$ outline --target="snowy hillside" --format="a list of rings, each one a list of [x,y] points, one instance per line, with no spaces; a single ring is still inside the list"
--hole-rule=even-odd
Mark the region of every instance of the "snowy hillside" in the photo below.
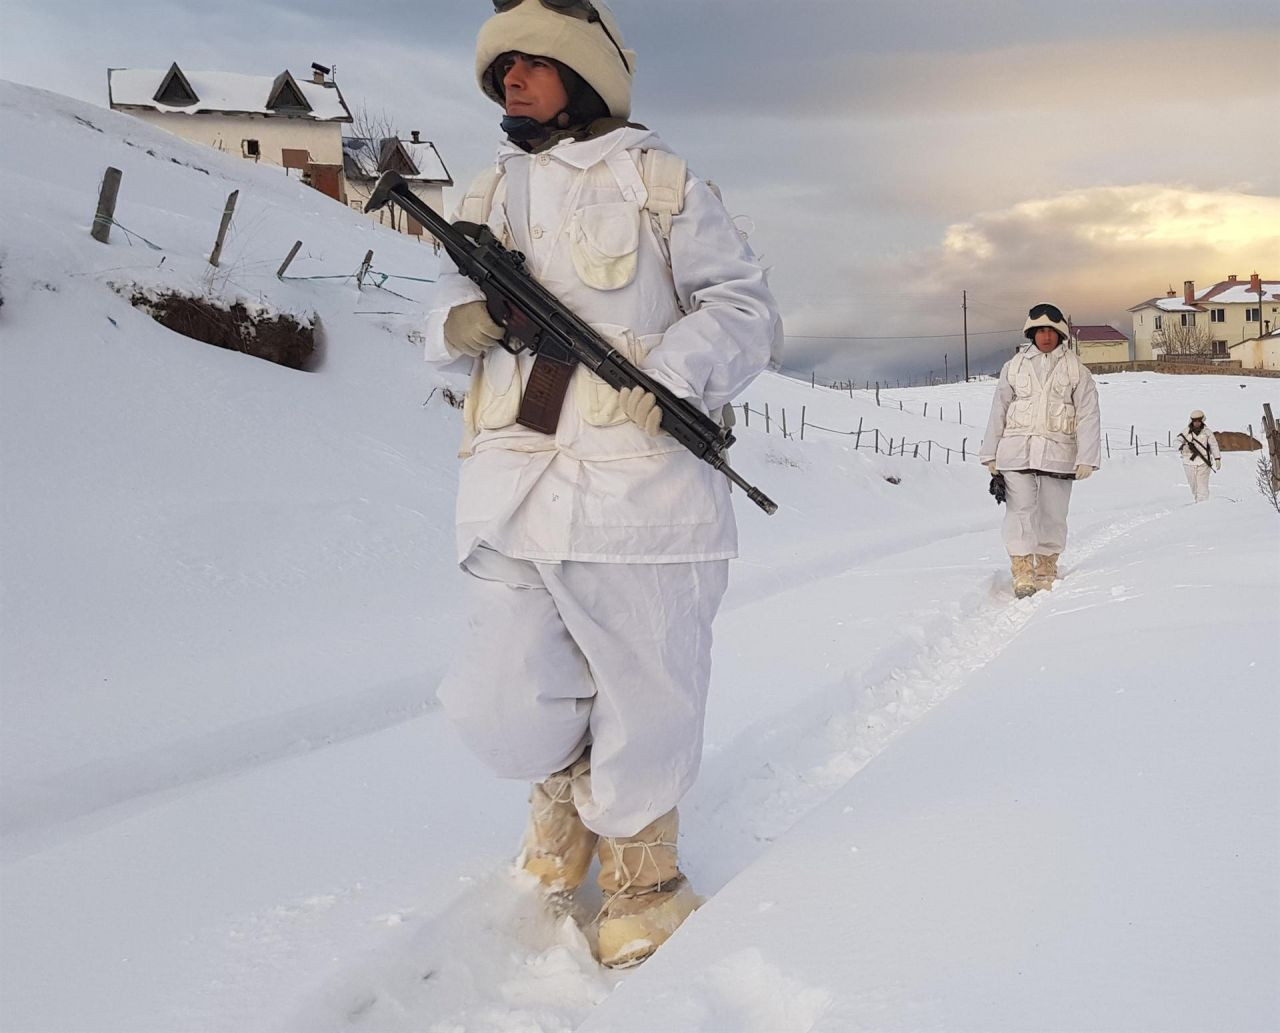
[[[492,781],[455,739],[433,699],[461,626],[451,551],[458,417],[420,357],[419,315],[438,265],[429,248],[376,227],[279,173],[186,144],[124,116],[9,83],[0,89],[0,568],[4,612],[0,635],[0,1031],[983,1030],[1271,1030],[1280,1027],[1280,868],[1277,864],[1280,518],[1253,488],[1255,454],[1228,454],[1208,504],[1193,507],[1176,458],[1150,448],[1198,406],[1216,429],[1257,429],[1264,400],[1280,410],[1280,381],[1226,377],[1103,376],[1099,393],[1113,458],[1075,493],[1063,581],[1054,593],[1014,602],[985,473],[973,459],[993,387],[980,383],[850,396],[767,374],[753,386],[733,465],[781,504],[773,518],[741,505],[742,550],[718,624],[704,771],[682,810],[684,863],[708,902],[650,962],[627,973],[600,970],[572,918],[553,914],[508,864],[523,825],[525,787]],[[319,319],[322,359],[309,373],[182,339],[127,303],[128,285],[186,292]],[[87,234],[103,168],[125,172],[110,246]],[[206,262],[227,193],[240,189],[239,206],[219,270]],[[353,276],[368,248],[378,275],[358,290]],[[295,239],[305,243],[289,275],[274,274]],[[598,903],[584,890],[576,916],[590,920]]]

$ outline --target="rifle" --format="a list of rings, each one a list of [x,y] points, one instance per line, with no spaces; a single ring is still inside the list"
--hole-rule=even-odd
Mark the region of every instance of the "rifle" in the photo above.
[[[1183,442],[1194,453],[1196,457],[1202,459],[1207,467],[1212,471],[1213,465],[1210,456],[1200,451],[1198,444],[1195,440],[1186,438],[1184,434],[1180,433],[1179,437]]]
[[[501,346],[514,355],[526,350],[570,366],[580,362],[616,390],[638,387],[656,397],[661,413],[661,426],[689,451],[725,475],[768,515],[776,512],[778,506],[761,491],[748,483],[728,465],[725,453],[735,440],[732,432],[634,366],[595,331],[527,272],[523,253],[503,247],[487,226],[460,221],[453,225],[413,194],[398,172],[383,172],[364,210],[371,213],[390,202],[402,208],[438,240],[460,271],[482,289],[490,316],[506,330]]]

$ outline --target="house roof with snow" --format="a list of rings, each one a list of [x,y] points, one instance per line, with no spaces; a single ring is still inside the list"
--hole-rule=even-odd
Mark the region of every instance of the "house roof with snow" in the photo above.
[[[1193,292],[1193,304],[1187,304],[1184,296],[1173,294],[1149,299],[1127,310],[1134,313],[1148,307],[1167,312],[1203,312],[1208,305],[1214,307],[1229,304],[1258,304],[1259,292],[1250,283],[1231,276],[1225,280]],[[1280,280],[1260,279],[1263,301],[1280,301]]]
[[[1076,340],[1081,343],[1127,343],[1129,338],[1111,325],[1072,325],[1071,330]]]
[[[406,141],[393,136],[379,140],[366,137],[344,137],[342,141],[344,162],[344,172],[348,180],[373,180],[383,171],[393,170],[399,172],[406,180],[452,186],[453,180],[432,141],[419,141],[415,130],[413,140]]]
[[[113,109],[143,109],[190,114],[215,113],[279,116],[330,122],[352,122],[352,116],[336,83],[298,80],[287,69],[274,77],[214,71],[184,71],[175,63],[168,69],[108,69],[109,106]]]

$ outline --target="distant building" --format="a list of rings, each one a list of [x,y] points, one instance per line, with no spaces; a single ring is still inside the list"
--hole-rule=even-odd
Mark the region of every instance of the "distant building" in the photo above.
[[[433,143],[420,139],[420,131],[414,130],[408,142],[393,136],[377,140],[366,137],[344,137],[342,143],[348,204],[361,212],[378,178],[384,171],[396,171],[402,175],[413,193],[442,215],[447,215],[443,209],[443,189],[453,185],[453,180]],[[422,237],[423,227],[392,206],[386,206],[369,216],[382,224],[412,235]]]
[[[1260,369],[1280,371],[1280,328],[1276,328],[1265,334],[1238,342],[1229,347],[1230,358],[1240,360],[1244,369]]]
[[[327,195],[345,203],[341,126],[353,118],[327,67],[312,64],[311,79],[297,80],[287,69],[274,77],[210,71],[185,72],[174,62],[167,71],[151,69],[108,69],[109,107],[126,112],[181,137],[250,160],[293,170],[300,178]]]
[[[1128,338],[1117,329],[1109,325],[1074,325],[1070,326],[1072,347],[1086,366],[1129,361],[1130,357],[1130,343]]]
[[[1280,325],[1280,281],[1264,279],[1255,272],[1248,281],[1241,281],[1233,274],[1223,281],[1197,291],[1193,281],[1186,281],[1180,298],[1172,289],[1163,297],[1149,299],[1129,309],[1133,316],[1134,358],[1142,362],[1158,358],[1167,351],[1171,339],[1183,331],[1193,329],[1205,338],[1209,352],[1216,359],[1234,358],[1232,344],[1264,338]]]

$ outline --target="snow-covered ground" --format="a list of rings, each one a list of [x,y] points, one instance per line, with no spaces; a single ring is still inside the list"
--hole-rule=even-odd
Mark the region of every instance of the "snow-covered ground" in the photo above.
[[[1052,594],[1013,601],[994,506],[973,453],[984,425],[991,383],[845,395],[767,374],[750,390],[734,466],[782,504],[774,518],[741,507],[742,553],[719,621],[703,774],[682,810],[684,863],[708,904],[648,963],[624,974],[600,970],[572,917],[555,914],[507,864],[523,824],[525,787],[493,780],[459,746],[433,699],[461,625],[450,546],[458,417],[420,357],[418,313],[431,285],[403,278],[358,291],[352,276],[369,247],[381,272],[430,279],[438,266],[429,248],[377,228],[278,173],[188,145],[122,115],[0,82],[0,559],[4,619],[0,634],[0,1028],[7,1031],[340,1030],[1273,1030],[1280,1027],[1279,710],[1280,518],[1254,489],[1254,455],[1228,454],[1209,503],[1193,507],[1176,458],[1128,451],[1129,434],[1160,441],[1197,406],[1217,429],[1257,428],[1264,400],[1280,410],[1280,382],[1240,377],[1103,376],[1100,391],[1113,460],[1075,493],[1063,581]],[[323,364],[305,374],[179,338],[129,306],[112,284],[174,287],[320,317]],[[109,247],[87,236],[99,177],[109,163],[125,171],[117,221],[163,251],[115,230]],[[227,192],[242,192],[220,270],[205,263]],[[273,273],[296,238],[305,245],[289,274],[348,278],[278,282]],[[874,453],[879,434],[912,443],[902,457]],[[589,920],[597,902],[584,890],[576,915]]]

